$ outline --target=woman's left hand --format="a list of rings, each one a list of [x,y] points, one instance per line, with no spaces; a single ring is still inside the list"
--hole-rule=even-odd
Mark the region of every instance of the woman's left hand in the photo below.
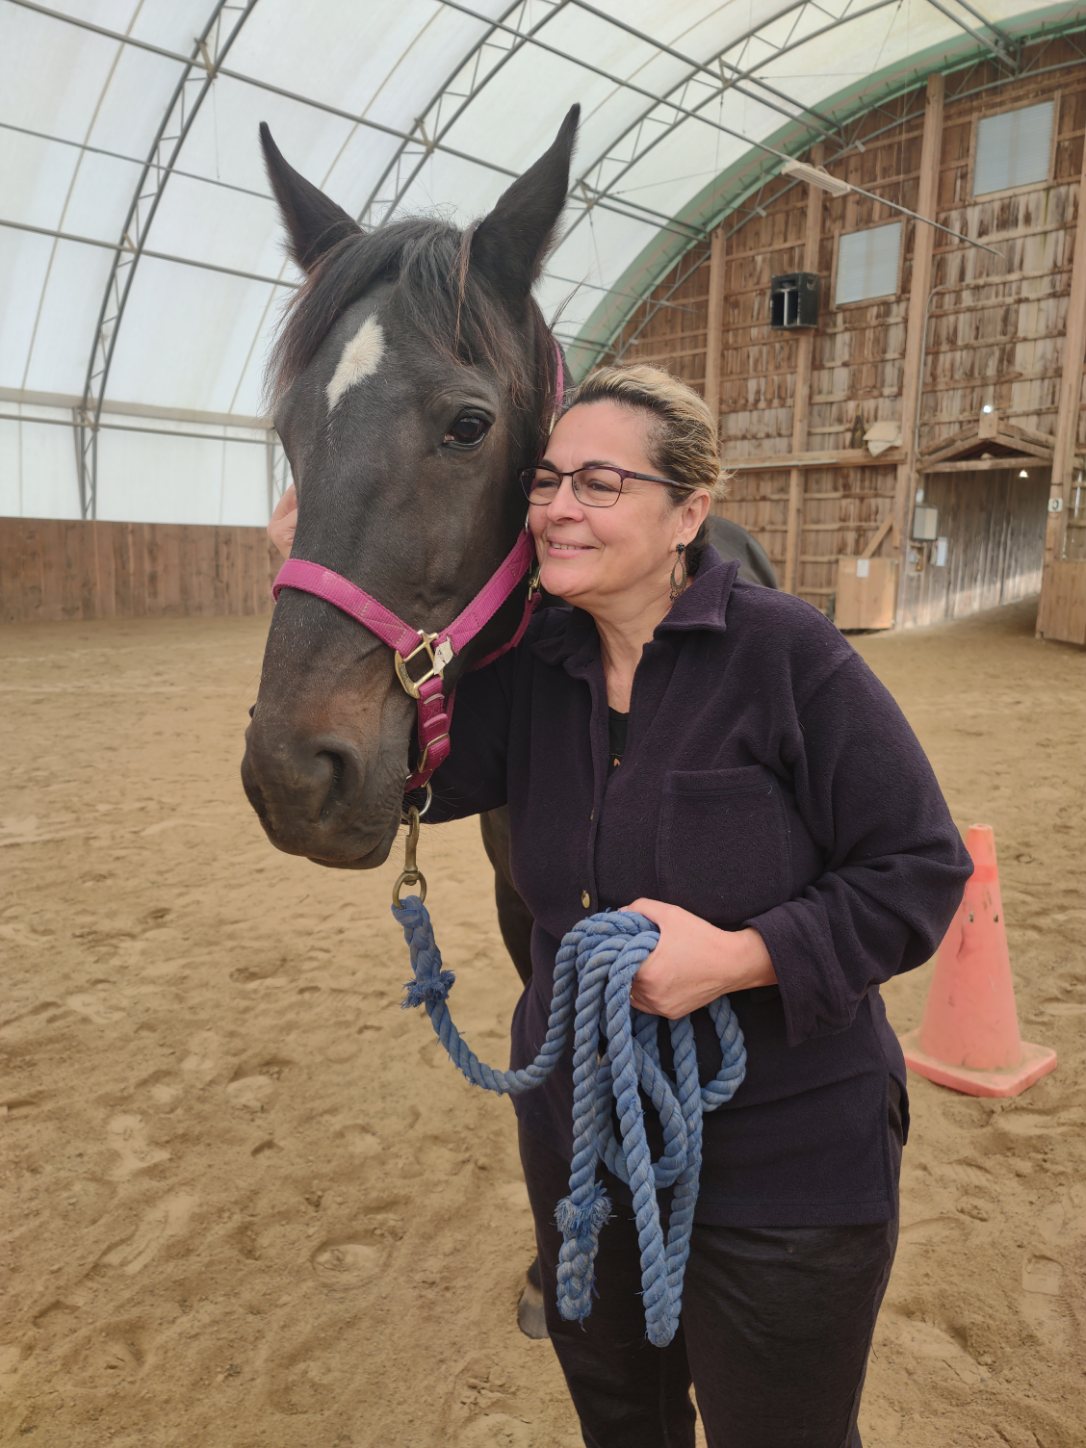
[[[267,530],[268,536],[284,559],[290,556],[298,521],[298,499],[295,485],[292,481],[285,490],[272,513]]]
[[[777,983],[771,958],[761,936],[752,927],[737,931],[722,930],[681,907],[651,899],[641,898],[622,908],[643,915],[657,925],[661,935],[657,946],[639,970],[632,983],[631,1002],[637,1010],[676,1020],[733,991]]]

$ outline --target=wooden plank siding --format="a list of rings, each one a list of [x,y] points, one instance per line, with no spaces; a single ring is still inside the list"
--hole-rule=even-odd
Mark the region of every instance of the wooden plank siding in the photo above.
[[[857,557],[896,507],[896,527],[885,531],[876,551],[901,563],[898,624],[918,624],[1041,585],[1036,488],[997,469],[916,477],[915,457],[975,425],[984,405],[993,406],[1005,422],[1054,438],[1057,429],[1086,130],[1086,70],[1076,36],[1041,41],[1024,50],[1022,73],[1011,78],[997,63],[979,62],[941,77],[942,116],[932,153],[936,171],[922,186],[921,163],[928,89],[924,84],[846,125],[845,139],[864,148],[834,160],[831,147],[809,157],[838,177],[915,211],[927,200],[937,221],[997,249],[1005,260],[930,229],[930,285],[919,279],[924,305],[909,307],[919,224],[902,217],[902,258],[896,295],[839,306],[832,305],[839,236],[892,221],[899,215],[863,196],[822,197],[816,268],[822,281],[822,315],[811,341],[809,389],[804,388],[799,334],[772,331],[768,325],[770,278],[803,269],[809,188],[779,176],[740,212],[722,222],[720,352],[715,360],[723,456],[743,459],[722,510],[758,536],[782,576],[794,557],[794,592],[830,612],[838,557]],[[651,361],[701,388],[705,379],[710,245],[703,242],[678,263],[629,318],[607,359]],[[976,127],[982,118],[1050,99],[1055,102],[1053,167],[1048,180],[986,196],[972,196]],[[839,456],[863,446],[863,434],[877,420],[904,424],[906,409],[915,417],[915,431],[886,462],[857,468]],[[918,483],[940,510],[939,532],[950,542],[947,569],[933,568],[931,547],[910,545],[911,493]],[[794,455],[796,437],[831,460],[791,473],[795,549],[788,550],[789,472],[757,470],[755,459]],[[997,538],[1018,540],[976,555],[974,534],[988,513]],[[1071,429],[1077,454],[1086,453],[1086,411],[1080,385]],[[1083,552],[1082,529],[1069,517],[1063,556]],[[1010,569],[1004,580],[977,579],[975,569]],[[906,352],[916,385],[907,387]]]
[[[1038,621],[1038,633],[1043,637],[1056,641],[1086,645],[1086,560],[1068,561],[1055,561],[1048,566],[1051,577],[1051,587],[1047,587],[1042,597]]]
[[[271,609],[270,586],[279,562],[263,528],[129,523],[0,517],[0,623],[103,618],[268,613]]]

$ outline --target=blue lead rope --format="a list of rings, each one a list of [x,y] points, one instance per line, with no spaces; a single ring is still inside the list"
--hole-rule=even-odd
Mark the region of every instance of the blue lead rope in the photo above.
[[[668,1345],[678,1328],[701,1164],[703,1115],[730,1100],[745,1076],[746,1059],[743,1037],[726,996],[708,1006],[719,1040],[723,1063],[715,1078],[704,1087],[699,1081],[693,1028],[689,1017],[670,1022],[675,1080],[661,1066],[658,1047],[659,1018],[635,1010],[629,1001],[632,978],[659,941],[658,929],[643,916],[630,912],[600,912],[584,919],[565,936],[557,955],[547,1032],[536,1059],[520,1070],[497,1071],[481,1062],[459,1034],[445,1003],[455,975],[443,969],[429,914],[419,896],[408,896],[392,909],[408,943],[414,979],[406,985],[405,1008],[424,1005],[435,1031],[454,1064],[472,1083],[499,1094],[520,1094],[541,1085],[561,1058],[573,1022],[573,1152],[569,1195],[557,1204],[555,1218],[563,1238],[558,1267],[557,1305],[564,1320],[583,1321],[591,1312],[598,1236],[612,1209],[596,1171],[599,1162],[631,1188],[641,1258],[643,1297],[648,1339],[659,1348]],[[642,1092],[659,1118],[664,1148],[658,1160],[651,1159],[641,1101]],[[667,1233],[663,1232],[657,1192],[674,1187]],[[612,1100],[617,1108],[618,1137],[612,1123]]]

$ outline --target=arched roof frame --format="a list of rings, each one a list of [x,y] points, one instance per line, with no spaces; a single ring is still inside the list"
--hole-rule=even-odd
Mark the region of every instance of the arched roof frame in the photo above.
[[[259,0],[215,0],[208,19],[187,56],[29,0],[13,0],[20,7],[180,63],[182,69],[136,183],[105,286],[87,369],[82,401],[78,414],[77,452],[81,511],[85,517],[95,517],[97,485],[97,439],[106,386],[136,268],[142,255],[151,255],[146,240],[165,186],[175,171],[185,140],[203,102],[219,74],[351,120],[356,124],[389,133],[391,128],[225,67],[223,61]],[[441,139],[426,138],[425,155],[439,150],[515,179],[518,171],[464,153]],[[618,204],[601,197],[600,204],[627,216],[640,211],[669,228],[669,219],[636,204]],[[499,21],[469,52],[454,75],[471,66],[482,45],[504,28]],[[393,132],[405,149],[417,138],[414,132]],[[542,0],[552,6],[544,21],[569,0]],[[532,0],[518,0],[512,12],[524,11]],[[265,278],[273,284],[284,285],[282,278]],[[67,239],[58,231],[52,231],[54,238]],[[175,261],[184,265],[188,259],[174,256]],[[225,29],[224,16],[233,22]]]
[[[613,195],[617,186],[650,151],[665,141],[679,124],[691,118],[707,122],[728,135],[758,146],[742,133],[702,115],[704,108],[719,100],[736,85],[734,79],[721,81],[718,76],[692,108],[687,103],[687,92],[697,85],[707,87],[701,75],[713,75],[711,67],[722,63],[726,52],[745,48],[762,31],[795,13],[797,26],[804,13],[826,13],[820,0],[789,0],[785,6],[730,43],[706,65],[688,61],[695,68],[675,86],[673,91],[643,112],[574,182],[571,188],[571,200],[582,208],[564,230],[567,236],[586,218],[597,203]],[[845,0],[845,15],[796,41],[790,39],[741,74],[744,79],[755,77],[760,68],[850,19],[860,18],[898,4],[898,0],[870,0],[861,6],[854,0]],[[615,167],[605,183],[600,184],[607,166]],[[790,114],[789,120],[803,122],[803,112]],[[801,146],[806,147],[812,139],[809,130]],[[682,100],[674,103],[670,97],[680,91]],[[648,126],[656,119],[656,129],[649,133]],[[822,136],[829,134],[820,126]]]
[[[768,156],[754,179],[742,181],[739,186],[724,191],[716,212],[707,223],[707,234],[733,217],[735,222],[725,230],[726,238],[734,234],[754,215],[759,214],[767,190],[777,182],[773,198],[806,183],[798,179],[782,179],[775,159]],[[643,317],[614,353],[614,360],[620,361],[660,309],[670,305],[672,297],[707,258],[707,239],[699,250],[694,246],[657,264],[655,280],[646,280],[641,295],[641,306],[678,262],[684,261],[660,297],[649,300]],[[918,116],[923,112],[923,85],[928,75],[939,68],[947,74],[972,68],[979,56],[976,52],[944,65],[918,69],[906,84],[890,84],[876,102],[861,99],[840,122],[842,131],[857,124],[875,110],[912,95],[916,99]],[[611,351],[636,308],[628,308],[616,319],[611,319],[607,335],[590,340],[570,339],[589,356],[584,366],[591,366],[594,359]],[[1049,27],[1044,31],[1046,39],[1086,32],[1086,25],[1080,17],[1064,27]],[[908,116],[900,114],[889,119],[887,125],[864,137],[865,142],[902,123]],[[1037,61],[1019,73],[1040,74],[1047,69]],[[1026,35],[1015,44],[1018,54],[1031,37]],[[695,198],[688,209],[695,210],[702,198]],[[642,265],[640,257],[625,275]],[[843,98],[834,97],[835,105]],[[1081,58],[1086,62],[1086,49]]]
[[[572,4],[691,66],[691,75],[676,89],[680,89],[700,73],[718,79],[713,64],[736,72],[728,86],[763,103],[793,120],[797,109],[782,92],[762,80],[756,82],[772,99],[746,91],[740,82],[755,76],[758,66],[743,74],[723,62],[723,51],[706,64],[682,55],[672,47],[662,45],[615,16],[606,14],[581,0],[541,0],[549,6],[546,14],[533,24],[529,23],[534,0],[518,0],[490,24],[487,34],[432,97],[420,115],[410,139],[400,145],[357,217],[362,225],[376,224],[394,214],[429,155],[478,95],[510,59],[525,45],[537,46],[577,66],[600,75],[607,74],[583,58],[548,44],[541,33],[557,14]],[[437,0],[441,5],[480,21],[482,16],[455,0]],[[484,71],[481,62],[487,47],[499,48],[500,56]],[[686,119],[692,114],[681,102],[666,108]],[[782,14],[804,7],[811,0],[790,0]],[[629,78],[615,83],[629,89],[640,90]],[[381,191],[392,176],[391,196],[381,197]],[[441,115],[449,100],[457,101],[450,115]],[[501,46],[500,36],[509,36],[509,44]],[[880,4],[896,4],[899,0],[879,0]],[[587,171],[578,181],[583,188]],[[599,167],[603,156],[589,170]],[[653,100],[647,90],[640,93]]]
[[[116,343],[136,269],[163,192],[194,121],[228,53],[258,0],[217,0],[181,72],[136,183],[107,278],[88,365],[78,425],[77,452],[81,511],[84,517],[96,517],[98,429]]]
[[[591,354],[614,341],[632,311],[679,257],[699,248],[716,222],[753,199],[755,206],[780,165],[776,155],[765,165],[752,164],[752,152],[781,149],[798,156],[818,137],[851,147],[844,133],[849,122],[919,82],[933,69],[954,69],[986,50],[1012,69],[1043,13],[1048,33],[1054,8],[1028,13],[1018,35],[990,22],[971,0],[922,0],[958,27],[971,54],[941,64],[913,67],[911,82],[874,99],[867,84],[853,114],[840,117],[841,94],[816,106],[799,106],[760,73],[783,55],[900,0],[788,0],[706,60],[696,58],[584,0],[514,0],[493,17],[481,15],[459,0],[433,0],[436,5],[475,19],[483,28],[430,97],[413,128],[401,129],[224,66],[225,54],[260,0],[215,0],[204,28],[189,54],[114,31],[31,0],[13,0],[13,4],[176,61],[183,68],[141,171],[113,256],[88,367],[79,424],[80,489],[83,514],[94,515],[97,434],[112,360],[135,267],[144,255],[291,288],[294,282],[149,249],[147,239],[163,188],[172,175],[187,175],[177,163],[196,112],[220,75],[396,138],[396,152],[367,199],[362,214],[370,219],[387,200],[389,214],[405,199],[425,160],[436,151],[512,179],[518,169],[450,144],[452,127],[500,70],[526,46],[534,46],[613,81],[616,91],[640,92],[650,103],[577,174],[571,196],[575,212],[562,240],[600,209],[654,225],[657,236],[618,277],[605,277],[606,286],[550,274],[555,279],[603,293],[603,300],[570,341]],[[729,170],[723,188],[715,181],[675,213],[666,214],[622,193],[620,187],[639,161],[691,118],[740,141],[749,149]],[[545,38],[557,14],[578,9],[679,61],[686,71],[661,97],[620,76],[610,74]],[[773,136],[759,140],[702,113],[732,90],[783,116],[787,124]],[[107,241],[8,221],[19,229],[109,248]],[[805,31],[805,19],[816,14],[830,17],[824,26]],[[671,287],[652,307],[676,305]],[[207,175],[191,179],[247,191]],[[714,205],[706,206],[706,192],[715,192]],[[1079,29],[1083,20],[1076,18],[1065,29]],[[501,53],[487,61],[488,48]]]

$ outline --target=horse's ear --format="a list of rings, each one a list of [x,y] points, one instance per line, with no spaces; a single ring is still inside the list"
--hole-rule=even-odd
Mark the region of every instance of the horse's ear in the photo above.
[[[291,255],[303,271],[309,273],[328,250],[346,236],[361,234],[361,228],[346,212],[291,167],[281,154],[266,123],[260,122],[259,132],[267,172],[289,239]]]
[[[580,112],[580,105],[574,105],[567,114],[556,138],[548,150],[503,193],[492,212],[477,225],[471,241],[471,264],[486,274],[507,300],[516,303],[526,299],[554,240],[554,232],[568,192],[570,166]]]

